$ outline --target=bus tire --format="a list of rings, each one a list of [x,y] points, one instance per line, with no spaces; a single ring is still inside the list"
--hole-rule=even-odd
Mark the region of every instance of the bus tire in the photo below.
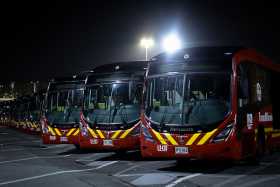
[[[176,161],[177,165],[180,166],[185,166],[189,164],[190,160],[189,158],[178,158]]]
[[[80,145],[78,144],[74,144],[74,145],[77,150],[80,150]]]
[[[126,150],[118,150],[114,151],[117,156],[124,156],[126,154]]]

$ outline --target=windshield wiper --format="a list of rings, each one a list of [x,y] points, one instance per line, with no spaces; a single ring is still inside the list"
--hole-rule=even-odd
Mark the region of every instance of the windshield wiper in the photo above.
[[[123,123],[123,124],[127,124],[128,118],[127,110],[125,106],[125,105],[121,106],[120,105],[120,109],[121,119]],[[126,113],[123,112],[125,109]]]
[[[162,117],[160,121],[159,128],[160,126],[160,131],[163,131],[166,125],[164,122],[166,118],[166,114],[167,108],[165,108],[164,113],[163,112]]]

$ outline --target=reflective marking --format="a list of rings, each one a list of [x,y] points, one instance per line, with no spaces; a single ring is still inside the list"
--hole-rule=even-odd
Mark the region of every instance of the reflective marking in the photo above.
[[[203,138],[201,138],[199,142],[198,141],[197,145],[203,145],[214,133],[218,130],[216,129],[212,130],[212,131],[205,134]]]
[[[9,184],[17,183],[21,182],[28,181],[41,178],[52,176],[63,174],[69,173],[73,173],[84,172],[93,170],[97,170],[102,168],[113,164],[119,161],[111,161],[113,162],[106,163],[100,166],[92,168],[87,169],[75,170],[70,170],[58,171],[35,176],[23,178],[9,181],[1,182],[0,185],[1,186]]]
[[[111,138],[114,139],[123,131],[121,130],[117,130],[113,135]]]
[[[135,127],[133,127],[131,128],[126,130],[120,137],[122,139],[126,137]]]
[[[48,128],[52,135],[55,136],[56,135],[52,128],[49,126],[48,127]]]
[[[161,133],[159,133],[153,129],[152,130],[153,132],[157,138],[161,143],[161,144],[165,144],[163,145],[167,144],[165,140],[164,140],[160,134]]]
[[[263,129],[265,130],[265,133],[270,132],[274,131],[273,130],[273,128],[269,127],[271,128],[267,128]]]
[[[73,135],[74,136],[75,136],[80,132],[79,127]]]
[[[88,129],[89,131],[92,136],[92,137],[97,138],[97,136],[95,132],[90,128],[88,126]]]
[[[280,137],[280,133],[274,133],[276,134],[272,134],[272,138]]]
[[[197,133],[193,134],[191,138],[187,141],[186,145],[192,145],[196,139],[197,139],[200,134],[201,133]]]
[[[32,123],[32,127],[35,128],[38,126],[34,123]]]
[[[178,179],[171,183],[165,186],[168,187],[172,187],[178,184],[179,183],[183,182],[185,180],[189,179],[202,175],[201,173],[197,173],[195,174],[189,175]]]
[[[62,136],[61,132],[58,130],[60,129],[54,128],[55,131],[58,136]]]
[[[75,129],[76,128],[72,128],[66,135],[66,136],[70,136]]]
[[[168,133],[164,133],[164,134],[169,141],[170,141],[172,145],[178,145],[178,144],[172,136]]]
[[[104,139],[105,138],[101,131],[100,130],[96,130],[96,131],[98,134],[100,138]]]

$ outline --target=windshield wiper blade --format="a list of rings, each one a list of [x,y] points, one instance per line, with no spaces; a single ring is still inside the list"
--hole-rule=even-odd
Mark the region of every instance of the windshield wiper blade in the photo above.
[[[164,113],[163,112],[162,117],[159,125],[160,127],[160,131],[163,131],[166,125],[164,122],[166,118],[166,114],[167,108],[165,108]]]
[[[128,120],[127,113],[126,113],[125,115],[123,111],[125,110],[127,112],[127,110],[125,106],[125,105],[121,106],[120,105],[121,109],[120,111],[121,117],[122,122],[126,125]]]

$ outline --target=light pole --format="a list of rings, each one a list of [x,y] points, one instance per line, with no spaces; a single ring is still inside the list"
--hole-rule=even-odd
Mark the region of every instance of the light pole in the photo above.
[[[141,47],[145,48],[145,60],[148,61],[148,49],[152,47],[154,44],[154,40],[150,38],[142,38],[140,42]]]

